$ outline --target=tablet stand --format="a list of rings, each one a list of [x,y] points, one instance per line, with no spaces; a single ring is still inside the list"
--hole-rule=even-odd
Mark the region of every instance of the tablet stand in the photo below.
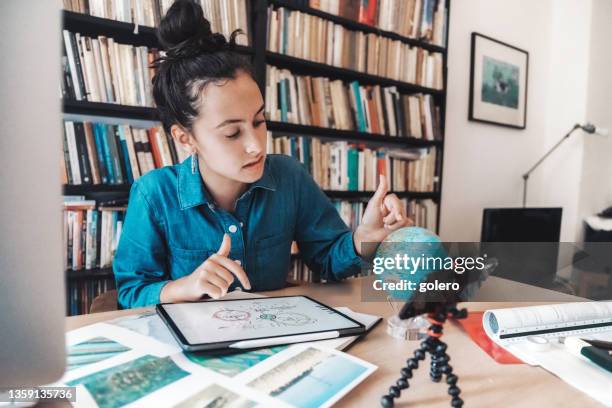
[[[414,356],[408,359],[406,367],[402,368],[400,372],[401,376],[394,385],[389,388],[389,393],[381,398],[381,406],[385,408],[389,408],[394,406],[394,399],[400,397],[401,391],[409,388],[409,384],[408,380],[413,377],[413,370],[417,369],[419,365],[419,361],[423,361],[427,353],[431,354],[430,377],[433,382],[440,382],[442,378],[442,374],[446,376],[446,381],[449,386],[448,391],[452,398],[451,402],[451,406],[455,408],[462,407],[463,401],[459,396],[461,391],[457,385],[458,380],[458,376],[452,373],[453,369],[448,362],[450,361],[450,357],[446,352],[448,345],[440,340],[443,334],[443,326],[447,318],[461,319],[467,317],[467,309],[457,309],[456,304],[439,304],[435,313],[427,313],[427,319],[431,324],[428,329],[427,338],[421,342],[420,347],[414,351]]]

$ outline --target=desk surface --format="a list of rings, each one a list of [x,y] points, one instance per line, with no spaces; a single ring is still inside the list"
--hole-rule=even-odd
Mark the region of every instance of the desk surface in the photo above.
[[[462,391],[461,397],[469,407],[509,406],[514,407],[602,407],[598,403],[541,368],[525,365],[502,365],[495,362],[483,351],[454,323],[445,324],[444,340],[449,346],[448,352],[454,372],[459,376],[458,385]],[[337,407],[377,407],[381,396],[387,392],[390,385],[394,384],[405,361],[420,344],[416,341],[404,341],[395,339],[386,334],[386,318],[363,339],[353,344],[346,352],[379,366],[378,370],[339,402]],[[394,314],[391,304],[380,302],[361,302],[361,279],[350,279],[341,283],[314,284],[292,287],[277,291],[262,293],[269,296],[305,294],[331,306],[346,306],[355,311],[389,317]],[[421,407],[447,407],[451,405],[445,382],[434,383],[429,380],[429,358],[415,372],[409,387],[396,402],[396,407],[416,406]],[[125,315],[137,313],[148,309],[132,309],[71,317],[67,318],[67,330]],[[461,305],[472,311],[478,311],[495,308],[527,305],[523,303],[499,303],[469,302]]]

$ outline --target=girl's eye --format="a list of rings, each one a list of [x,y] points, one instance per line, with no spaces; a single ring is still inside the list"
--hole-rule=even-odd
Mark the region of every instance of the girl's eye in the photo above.
[[[230,135],[227,135],[226,138],[231,139],[236,139],[240,134],[240,130],[239,130],[234,133]]]
[[[255,120],[254,125],[256,128],[262,125],[265,121],[266,120],[258,120],[260,121],[256,121]]]

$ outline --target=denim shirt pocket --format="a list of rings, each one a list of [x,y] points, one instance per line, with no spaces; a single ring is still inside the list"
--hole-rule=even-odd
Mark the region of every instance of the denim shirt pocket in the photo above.
[[[282,288],[285,286],[290,263],[292,236],[288,233],[281,234],[270,236],[259,239],[256,244],[256,262],[257,290],[272,290]]]
[[[210,249],[185,249],[169,246],[170,256],[170,274],[172,279],[177,279],[190,274],[196,270],[201,264],[213,254],[216,253],[216,250]]]

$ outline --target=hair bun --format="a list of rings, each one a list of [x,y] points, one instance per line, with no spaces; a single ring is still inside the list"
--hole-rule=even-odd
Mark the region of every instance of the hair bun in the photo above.
[[[225,38],[222,34],[212,34],[210,22],[204,16],[202,7],[191,0],[176,0],[168,10],[161,22],[158,31],[158,37],[167,54],[168,59],[183,58],[196,55],[205,52],[216,52],[228,44]]]

